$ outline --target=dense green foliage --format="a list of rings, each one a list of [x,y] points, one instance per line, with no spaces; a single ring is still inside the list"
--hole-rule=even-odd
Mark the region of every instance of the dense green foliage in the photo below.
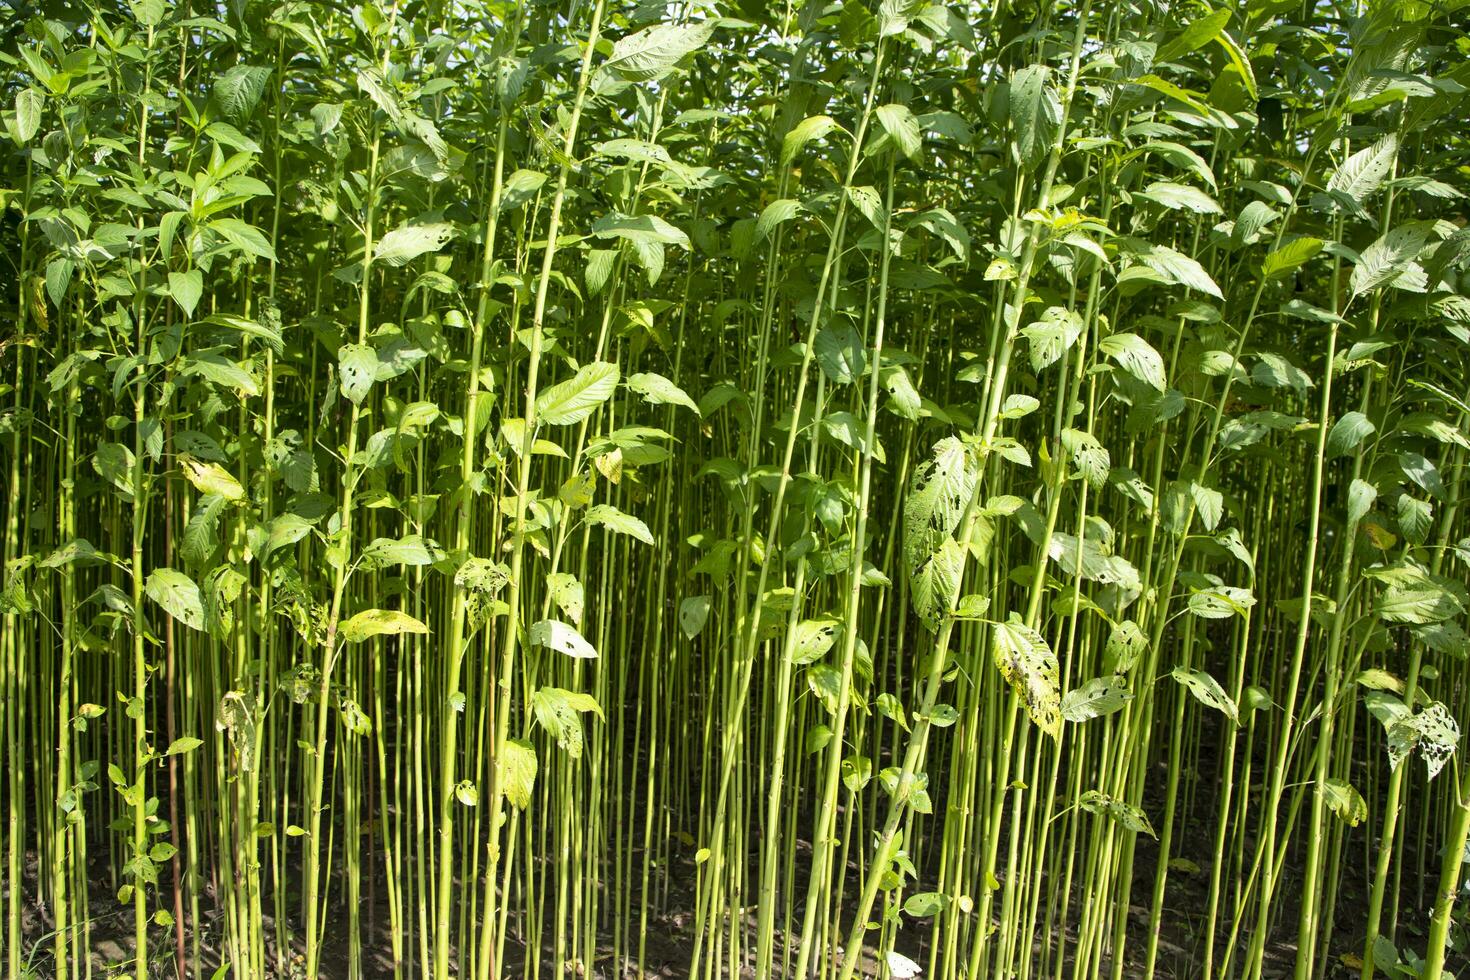
[[[1470,708],[1465,470],[1470,451],[1470,17],[1460,2],[1000,4],[849,0],[829,4],[390,3],[129,2],[7,7],[0,51],[0,346],[4,960],[5,976],[421,976],[1088,977],[1437,976],[1470,958],[1460,870],[1470,832],[1470,766],[1456,748]]]

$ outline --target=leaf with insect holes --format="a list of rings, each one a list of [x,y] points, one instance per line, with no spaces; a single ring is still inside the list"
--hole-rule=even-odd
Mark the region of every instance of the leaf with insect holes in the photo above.
[[[1067,722],[1079,723],[1116,712],[1126,705],[1134,697],[1118,676],[1103,676],[1090,679],[1067,693],[1061,701],[1061,715]]]
[[[419,535],[408,535],[401,539],[385,538],[376,538],[362,550],[361,556],[364,560],[389,565],[404,565],[414,567],[426,566],[444,557],[444,552],[433,542],[425,539]]]
[[[502,748],[495,761],[506,798],[516,809],[523,810],[529,805],[538,769],[538,760],[533,746],[527,741],[520,739],[506,739]]]
[[[527,634],[527,641],[530,646],[541,646],[555,650],[575,659],[596,659],[598,654],[594,647],[572,626],[557,620],[548,619],[537,622],[530,627]]]
[[[1428,779],[1432,780],[1442,769],[1457,747],[1461,732],[1458,724],[1444,704],[1435,702],[1421,712],[1399,719],[1388,726],[1387,748],[1392,769],[1396,770],[1406,757],[1417,749],[1425,761]]]
[[[426,634],[430,632],[428,626],[412,616],[397,610],[369,609],[353,616],[341,624],[341,633],[344,640],[350,643],[359,643],[379,635]]]
[[[1234,701],[1224,690],[1216,679],[1206,672],[1180,666],[1173,669],[1170,676],[1186,688],[1192,696],[1204,705],[1222,711],[1236,726],[1240,725],[1237,707]]]
[[[361,406],[376,378],[379,362],[377,351],[369,345],[357,344],[348,344],[338,350],[338,362],[341,392],[352,404]]]
[[[964,509],[973,494],[978,475],[972,456],[959,439],[948,437],[935,444],[932,456],[916,467],[904,505],[904,556],[911,573],[932,556],[944,541],[955,532]]]
[[[216,495],[230,501],[237,501],[243,498],[245,494],[244,488],[234,476],[217,463],[205,462],[187,454],[181,454],[178,459],[180,469],[191,484],[202,493]]]
[[[1137,807],[1097,791],[1091,790],[1083,793],[1078,799],[1078,806],[1087,811],[1105,816],[1131,832],[1138,833],[1145,833],[1152,837],[1158,837],[1145,813]]]
[[[896,951],[890,950],[885,955],[885,962],[890,976],[896,980],[911,980],[920,976],[922,970],[918,963],[903,954]]]
[[[955,540],[946,538],[936,550],[911,573],[910,580],[911,599],[915,612],[931,631],[936,630],[946,613],[953,608],[959,592],[965,566],[965,552]]]
[[[532,710],[538,725],[554,737],[559,747],[566,751],[571,758],[580,759],[583,750],[584,736],[580,714],[590,712],[603,719],[603,713],[595,698],[583,692],[575,692],[558,688],[544,687],[535,691],[531,698]]]
[[[679,615],[680,628],[688,639],[692,639],[703,630],[710,614],[712,606],[711,598],[705,594],[684,599],[680,604]]]
[[[802,621],[795,627],[789,640],[790,646],[789,662],[798,665],[803,665],[815,662],[823,657],[835,643],[841,623],[837,619],[827,618]]]
[[[510,569],[502,563],[494,562],[484,558],[470,557],[456,571],[454,582],[456,587],[474,592],[489,594],[496,594],[509,583],[511,575]]]
[[[1164,362],[1157,350],[1139,335],[1131,333],[1115,334],[1103,339],[1098,345],[1101,352],[1118,363],[1124,371],[1160,392],[1165,391],[1166,383]]]
[[[1191,614],[1206,619],[1224,619],[1243,614],[1254,605],[1256,601],[1249,588],[1226,586],[1216,586],[1191,593],[1187,605],[1188,610]]]
[[[1073,465],[1088,483],[1097,488],[1102,487],[1110,470],[1111,458],[1106,448],[1091,433],[1068,428],[1061,432],[1062,445],[1069,455]]]
[[[1038,371],[1057,362],[1065,351],[1071,348],[1084,331],[1085,324],[1081,316],[1074,311],[1054,306],[1044,312],[1041,319],[1021,328],[1020,333],[1028,340],[1031,369]]]
[[[1351,827],[1357,827],[1368,815],[1367,804],[1359,792],[1346,780],[1330,778],[1316,787],[1328,808]]]
[[[563,572],[554,572],[546,576],[547,589],[558,607],[576,625],[581,626],[584,611],[585,591],[580,581],[573,575]]]
[[[1003,677],[1019,697],[1032,721],[1046,733],[1058,739],[1061,729],[1061,697],[1059,689],[1059,666],[1056,656],[1040,633],[1019,621],[1013,621],[994,624],[993,651],[995,662]]]
[[[205,630],[205,615],[202,595],[198,586],[189,576],[170,568],[161,567],[154,570],[148,577],[145,588],[146,595],[165,610],[172,618],[193,630],[200,631]]]

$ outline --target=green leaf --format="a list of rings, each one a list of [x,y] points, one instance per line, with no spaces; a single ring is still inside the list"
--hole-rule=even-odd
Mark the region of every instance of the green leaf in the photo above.
[[[211,94],[214,101],[229,119],[238,121],[249,116],[259,102],[272,73],[271,67],[244,65],[236,65],[226,70],[215,80]]]
[[[1016,71],[1011,78],[1008,103],[1011,123],[1014,129],[1015,148],[1021,162],[1029,168],[1034,168],[1051,150],[1062,122],[1062,107],[1059,99],[1049,83],[1049,69],[1042,65],[1031,65]]]
[[[780,225],[795,218],[803,209],[800,203],[793,199],[779,199],[772,202],[764,208],[756,223],[755,234],[756,241],[763,241],[769,238]]]
[[[1183,55],[1197,50],[1213,41],[1222,33],[1230,18],[1230,9],[1222,8],[1210,12],[1194,20],[1180,32],[1159,48],[1155,57],[1155,63],[1172,62]]]
[[[154,570],[148,577],[145,588],[146,595],[165,610],[171,617],[191,629],[201,632],[205,630],[205,616],[202,596],[198,586],[188,575],[166,567],[161,567]]]
[[[548,179],[543,173],[519,168],[504,181],[499,207],[501,213],[518,209],[531,201]]]
[[[789,166],[799,151],[809,142],[824,138],[835,129],[846,133],[831,116],[817,115],[805,119],[787,132],[782,142],[781,161],[782,166]]]
[[[573,378],[538,394],[535,404],[537,422],[551,425],[570,425],[584,420],[615,392],[619,377],[619,367],[613,362],[593,362],[582,367]]]
[[[1348,518],[1351,523],[1355,524],[1362,520],[1372,508],[1377,497],[1377,490],[1373,485],[1360,479],[1354,479],[1350,485],[1348,501]]]
[[[657,215],[647,214],[632,216],[611,213],[597,220],[593,226],[593,236],[600,238],[621,238],[637,244],[670,244],[690,248],[689,238],[684,232]]]
[[[670,380],[656,373],[639,373],[630,376],[627,381],[629,389],[643,396],[644,400],[653,404],[672,404],[689,408],[697,415],[701,414],[696,403],[683,389]]]
[[[1326,458],[1331,459],[1350,454],[1360,446],[1364,439],[1376,431],[1376,427],[1361,411],[1351,411],[1346,413],[1335,422],[1329,432],[1326,444]]]
[[[629,81],[654,81],[664,76],[681,60],[704,47],[716,26],[716,21],[711,19],[692,24],[661,24],[624,36],[614,44],[609,58],[604,67],[621,75]]]
[[[274,249],[261,230],[239,219],[233,218],[220,218],[209,222],[208,228],[225,239],[235,249],[268,260],[275,260]]]
[[[170,294],[187,316],[192,316],[203,293],[203,278],[200,270],[194,269],[186,272],[169,272],[168,277]]]
[[[643,543],[650,545],[656,545],[654,537],[644,521],[632,515],[627,514],[610,505],[603,504],[589,507],[583,519],[590,525],[606,527],[616,533],[628,535]]]
[[[1189,495],[1206,530],[1214,531],[1223,516],[1224,499],[1220,491],[1191,482],[1188,489]]]
[[[1328,192],[1341,192],[1361,205],[1379,188],[1391,170],[1397,154],[1398,144],[1397,134],[1391,132],[1372,145],[1353,154],[1329,177],[1326,185]]]
[[[413,224],[401,226],[385,234],[377,243],[372,260],[392,266],[403,266],[421,255],[437,252],[452,240],[456,232],[451,223],[431,223],[427,224]]]
[[[165,752],[165,756],[181,755],[193,751],[203,745],[203,740],[190,736],[185,736],[174,739]]]
[[[15,136],[20,145],[28,144],[39,129],[44,107],[44,95],[33,88],[22,88],[17,92],[15,104],[16,120]]]
[[[412,616],[397,610],[369,609],[355,615],[341,624],[340,631],[344,641],[351,643],[359,643],[378,635],[426,634],[430,632],[428,626]]]
[[[902,155],[910,159],[916,159],[919,155],[922,145],[922,136],[918,122],[911,111],[905,105],[895,104],[887,104],[877,108],[875,113],[882,129]]]
[[[861,336],[851,324],[843,323],[824,326],[818,333],[814,343],[814,355],[819,365],[830,381],[835,384],[850,384],[861,378],[866,369],[866,350]]]
[[[1161,276],[1167,281],[1193,289],[1219,299],[1224,299],[1220,289],[1198,261],[1172,248],[1134,238],[1125,238],[1123,242],[1129,253],[1134,256],[1145,266]]]
[[[1441,622],[1465,612],[1462,605],[1452,592],[1432,582],[1418,585],[1386,588],[1374,602],[1374,613],[1385,622],[1414,624],[1419,625]]]
[[[1197,188],[1166,181],[1155,181],[1142,191],[1134,193],[1136,197],[1142,197],[1156,202],[1171,210],[1182,210],[1197,214],[1222,214],[1222,208],[1212,197]]]
[[[915,918],[930,918],[944,911],[949,905],[949,897],[939,892],[925,892],[911,895],[905,900],[903,908],[904,913]]]
[[[1261,274],[1262,278],[1268,280],[1282,277],[1299,267],[1322,251],[1324,244],[1321,239],[1304,236],[1296,238],[1267,254],[1262,264]]]
[[[1377,286],[1389,284],[1409,287],[1416,291],[1423,291],[1425,287],[1423,272],[1412,264],[1424,247],[1428,236],[1428,226],[1421,222],[1412,222],[1391,230],[1364,249],[1353,269],[1350,280],[1351,291],[1355,297]]]

